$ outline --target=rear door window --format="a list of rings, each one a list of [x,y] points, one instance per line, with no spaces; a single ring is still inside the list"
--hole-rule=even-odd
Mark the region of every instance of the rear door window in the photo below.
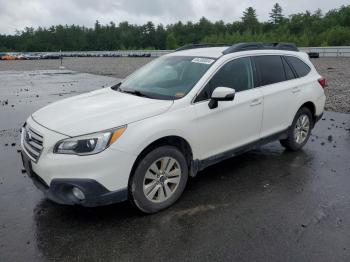
[[[276,55],[265,55],[263,56],[255,56],[254,58],[255,64],[259,73],[260,82],[258,86],[263,86],[280,82],[285,81],[286,79],[284,68],[283,66],[281,57]]]
[[[298,58],[290,56],[285,56],[285,57],[289,64],[293,67],[296,72],[298,76],[298,77],[302,77],[307,75],[311,70],[311,69],[308,65]]]

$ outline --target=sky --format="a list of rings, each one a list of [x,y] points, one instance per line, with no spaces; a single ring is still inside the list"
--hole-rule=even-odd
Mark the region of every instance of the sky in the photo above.
[[[232,22],[240,19],[244,10],[250,6],[254,7],[257,11],[259,21],[267,21],[272,7],[277,0],[249,0],[245,1],[239,0],[0,0],[0,34],[13,34],[18,30],[22,30],[26,27],[32,27],[36,28],[39,26],[46,27],[59,24],[68,24],[83,25],[88,27],[92,27],[97,19],[103,24],[108,24],[111,20],[117,24],[123,21],[127,21],[133,24],[143,24],[148,21],[152,21],[153,23],[166,25],[180,20],[184,22],[189,21],[197,21],[203,16],[212,21],[222,20],[226,22]],[[284,14],[288,15],[309,10],[312,12],[319,8],[325,13],[331,9],[350,4],[349,0],[279,0],[278,3],[282,6]]]

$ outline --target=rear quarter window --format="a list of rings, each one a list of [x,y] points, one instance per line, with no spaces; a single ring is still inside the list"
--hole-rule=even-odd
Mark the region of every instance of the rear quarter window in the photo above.
[[[298,76],[298,77],[302,77],[307,75],[311,70],[311,69],[308,65],[298,58],[290,56],[287,56],[285,57],[287,61],[294,69]]]
[[[285,72],[286,77],[286,81],[287,80],[295,79],[296,77],[292,69],[289,64],[284,60],[286,59],[282,59],[283,64]]]

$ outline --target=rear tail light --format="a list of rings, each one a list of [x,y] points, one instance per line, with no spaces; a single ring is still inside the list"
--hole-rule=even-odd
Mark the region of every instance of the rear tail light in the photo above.
[[[325,88],[326,86],[326,79],[323,77],[322,77],[318,79],[319,84],[323,87],[321,88]]]

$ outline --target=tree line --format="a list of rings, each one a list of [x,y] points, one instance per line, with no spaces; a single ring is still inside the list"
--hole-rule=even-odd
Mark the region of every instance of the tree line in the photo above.
[[[139,49],[174,49],[187,43],[232,43],[248,41],[275,42],[293,42],[300,46],[327,46],[350,45],[350,5],[331,10],[324,15],[320,9],[312,13],[308,11],[285,16],[282,8],[277,2],[269,13],[270,21],[260,22],[253,7],[249,7],[244,11],[240,20],[227,23],[220,21],[212,22],[203,17],[197,22],[179,22],[165,26],[161,24],[157,25],[150,21],[143,25],[136,25],[121,21],[118,25],[113,22],[103,25],[97,20],[93,28],[75,25],[58,25],[47,28],[41,27],[36,28],[28,27],[21,31],[17,31],[15,35],[6,35],[0,34],[0,51],[17,51],[22,52],[27,51],[31,52],[42,51],[76,51],[99,50],[103,51],[110,50]]]

